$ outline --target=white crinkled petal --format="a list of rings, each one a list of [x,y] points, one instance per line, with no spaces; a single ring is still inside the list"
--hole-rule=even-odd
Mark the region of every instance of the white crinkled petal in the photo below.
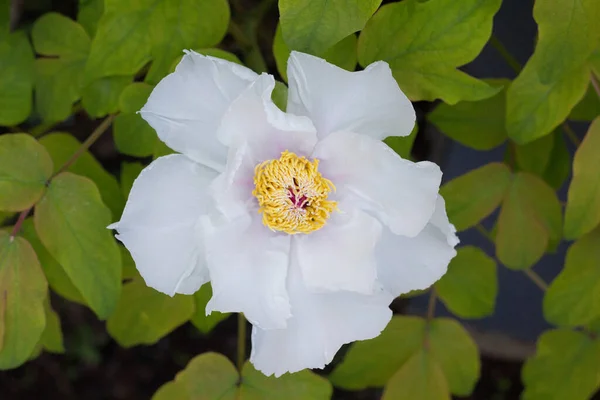
[[[365,295],[351,292],[315,293],[305,287],[299,267],[293,261],[288,280],[288,286],[293,316],[288,320],[287,328],[267,330],[254,326],[252,334],[252,350],[250,359],[254,366],[268,376],[273,374],[277,377],[287,372],[295,372],[308,368],[322,368],[330,362],[342,345],[355,341],[370,339],[378,336],[393,316],[389,306],[393,297],[382,290],[372,295]]]
[[[287,111],[294,114],[308,116],[316,126],[320,139],[333,132],[343,130],[364,134],[377,139],[383,139],[388,136],[405,136],[411,133],[416,117],[412,104],[400,89],[392,74],[388,64],[384,62],[377,62],[370,65],[363,71],[351,72],[342,69],[314,56],[293,51],[289,57],[287,73],[289,80],[289,87]]]
[[[340,195],[353,198],[357,206],[364,208],[375,215],[395,233],[411,237],[416,236],[423,229],[430,219],[434,211],[442,174],[437,165],[427,161],[416,163],[403,159],[384,143],[364,135],[345,132],[335,132],[317,144],[313,157],[321,160],[319,168],[322,174],[334,183]]]
[[[377,248],[378,270],[378,276],[380,281],[389,292],[396,296],[415,290],[419,290],[428,288],[444,275],[450,261],[456,254],[455,246],[459,243],[454,226],[448,222],[443,198],[439,196],[436,203],[436,208],[431,220],[422,232],[413,238],[393,234],[390,230],[385,230]]]
[[[240,216],[232,221],[223,220],[216,223],[205,218],[203,222],[208,265],[213,293],[206,309],[207,314],[213,311],[228,312],[242,312],[250,322],[265,329],[281,328],[286,326],[286,320],[291,316],[288,296],[285,284],[288,271],[290,236],[272,232],[262,225],[259,213]]]
[[[375,218],[360,210],[347,210],[348,214],[341,214],[335,211],[323,228],[307,235],[298,235],[293,238],[298,249],[297,255],[303,278],[306,285],[313,290],[320,291],[338,291],[342,290],[367,294],[373,293],[375,289],[377,276],[376,270],[375,247],[381,235],[382,226]],[[342,209],[342,213],[347,211]]]
[[[210,211],[213,202],[208,193],[209,183],[218,175],[214,171],[194,162],[182,155],[170,155],[158,159],[144,169],[134,183],[120,221],[110,226],[118,231],[117,238],[124,243],[134,259],[136,266],[147,285],[169,295],[177,293],[193,293],[209,279],[202,244],[197,238],[196,225],[201,215]]]
[[[232,102],[258,75],[249,69],[234,63],[216,58],[204,56],[189,50],[184,56],[174,72],[160,81],[151,94],[147,102],[140,112],[142,116],[156,131],[160,139],[174,150],[182,153],[198,162],[221,172],[225,164],[227,153],[226,147],[219,141],[216,134],[222,117]]]

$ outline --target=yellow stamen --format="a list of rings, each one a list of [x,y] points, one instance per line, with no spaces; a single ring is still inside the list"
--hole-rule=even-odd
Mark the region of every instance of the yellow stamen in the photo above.
[[[259,205],[259,211],[263,216],[263,224],[273,230],[284,232],[289,234],[310,233],[323,227],[333,210],[337,209],[337,202],[327,200],[329,193],[335,189],[333,183],[321,175],[318,170],[319,160],[315,158],[311,161],[285,150],[279,159],[268,160],[256,166],[254,180],[255,188],[252,194],[257,198]]]

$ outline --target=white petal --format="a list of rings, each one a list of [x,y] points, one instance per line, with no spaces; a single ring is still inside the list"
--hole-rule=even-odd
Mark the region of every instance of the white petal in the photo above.
[[[364,134],[380,140],[388,136],[405,136],[410,134],[415,122],[415,112],[411,103],[398,86],[387,63],[379,61],[370,65],[363,71],[351,72],[342,69],[314,56],[293,51],[288,61],[289,86],[287,112],[310,117],[316,127],[321,138],[333,132],[343,130]]]
[[[454,248],[459,241],[455,233],[454,226],[450,224],[447,217],[443,198],[439,196],[436,205],[435,212],[430,222],[418,236],[411,238],[395,234],[385,230],[377,249],[378,267],[378,276],[380,281],[389,292],[396,296],[414,290],[426,289],[434,283],[444,275],[450,261],[457,253]]]
[[[414,237],[423,229],[433,214],[442,174],[437,165],[427,161],[416,163],[403,159],[399,156],[383,142],[359,134],[343,132],[336,132],[317,144],[313,157],[321,159],[320,171],[335,184],[340,195],[350,194],[357,204],[373,213],[396,234]]]
[[[237,147],[246,143],[251,151],[252,161],[256,164],[268,159],[278,158],[285,149],[300,155],[310,155],[317,141],[316,132],[310,119],[282,112],[271,100],[271,94],[276,84],[272,75],[262,74],[233,102],[224,116],[219,131],[219,137],[223,143],[229,146]]]
[[[376,219],[359,210],[355,210],[348,215],[333,214],[322,229],[307,235],[297,235],[293,237],[297,247],[297,256],[305,284],[310,288],[319,291],[335,291],[342,290],[367,294],[373,293],[377,276],[376,271],[375,247],[381,235],[382,226]]]
[[[213,292],[213,296],[207,305],[206,313],[214,311],[227,312],[243,312],[250,322],[265,329],[281,328],[286,326],[286,320],[291,316],[288,296],[285,285],[289,261],[289,253],[290,239],[288,235],[276,234],[261,224],[260,214],[241,216],[235,220],[215,223],[203,220],[205,228],[205,240],[207,251],[207,258]]]
[[[130,252],[140,273],[147,285],[169,295],[177,293],[193,293],[208,280],[204,254],[201,243],[197,239],[195,227],[201,215],[209,211],[212,203],[208,193],[208,185],[217,176],[214,171],[196,163],[182,155],[170,155],[158,159],[144,169],[134,183],[121,219],[118,223],[112,225],[118,232],[117,238],[124,243]]]
[[[252,350],[250,359],[256,368],[268,376],[273,374],[277,377],[287,372],[295,372],[308,368],[322,368],[330,362],[342,345],[353,341],[370,339],[379,335],[391,319],[392,313],[388,306],[393,298],[384,290],[372,295],[364,295],[350,292],[318,293],[311,292],[304,286],[299,268],[292,263],[288,284],[293,315],[288,321],[287,328],[283,329],[264,330],[255,326],[252,333]]]
[[[220,59],[209,57],[191,51],[186,53],[174,72],[166,77],[155,87],[146,104],[140,112],[142,116],[157,132],[159,138],[171,148],[186,155],[194,160],[219,171],[224,167],[227,153],[226,147],[218,141],[216,134],[223,115],[232,102],[257,76],[254,72],[240,65]]]

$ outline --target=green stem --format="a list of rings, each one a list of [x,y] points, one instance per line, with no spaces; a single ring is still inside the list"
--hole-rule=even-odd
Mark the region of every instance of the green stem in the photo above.
[[[563,130],[572,143],[577,147],[581,144],[581,140],[577,137],[575,133],[567,122],[566,120],[561,126],[562,126]]]
[[[530,279],[533,283],[537,285],[542,291],[546,291],[548,288],[548,284],[534,271],[530,268],[522,271],[530,278]]]
[[[24,221],[32,209],[34,207],[32,206],[27,209],[21,212],[14,226],[10,236],[11,240],[18,234]]]
[[[592,71],[591,76],[591,78],[590,79],[595,91],[599,98],[600,98],[600,83],[594,73]]]
[[[490,44],[498,51],[501,56],[514,71],[518,74],[522,69],[521,64],[517,61],[503,44],[499,40],[493,33],[490,39]]]
[[[237,368],[241,373],[246,357],[246,320],[243,313],[238,313],[237,321],[238,323],[237,349]]]
[[[436,305],[437,295],[434,285],[430,289],[430,293],[427,312],[427,321],[431,321],[434,318]]]

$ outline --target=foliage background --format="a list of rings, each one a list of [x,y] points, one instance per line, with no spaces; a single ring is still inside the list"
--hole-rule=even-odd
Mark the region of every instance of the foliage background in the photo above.
[[[478,399],[589,399],[600,388],[600,297],[600,119],[600,89],[596,77],[600,72],[600,2],[592,0],[443,0],[384,2],[373,0],[177,0],[0,1],[0,171],[0,370],[0,398],[21,398],[224,398],[447,399],[451,396]],[[248,333],[238,317],[224,315],[202,316],[211,288],[205,287],[195,295],[169,298],[144,287],[128,254],[103,227],[118,218],[134,178],[152,159],[170,152],[157,139],[152,129],[136,114],[154,85],[176,65],[183,48],[190,48],[276,74],[281,81],[273,98],[285,105],[285,62],[291,48],[319,55],[350,71],[382,58],[390,63],[399,85],[415,103],[419,116],[418,127],[408,139],[389,138],[385,141],[402,156],[438,161],[447,175],[442,193],[463,242],[446,276],[426,294],[399,298],[392,305],[396,315],[380,338],[347,346],[325,371],[303,372],[277,380],[267,379],[243,363]],[[511,13],[520,4],[538,28],[522,38],[533,51],[514,57],[492,32],[495,13]],[[524,329],[537,335],[536,345],[507,335],[495,336],[490,327],[505,333],[512,317],[498,311],[497,300],[511,296],[522,304]],[[459,177],[450,167],[458,154],[469,154]],[[534,23],[515,19],[509,36]],[[494,52],[496,60],[482,58],[480,52]],[[545,319],[544,333],[536,322]],[[551,271],[558,261],[558,277]]]

